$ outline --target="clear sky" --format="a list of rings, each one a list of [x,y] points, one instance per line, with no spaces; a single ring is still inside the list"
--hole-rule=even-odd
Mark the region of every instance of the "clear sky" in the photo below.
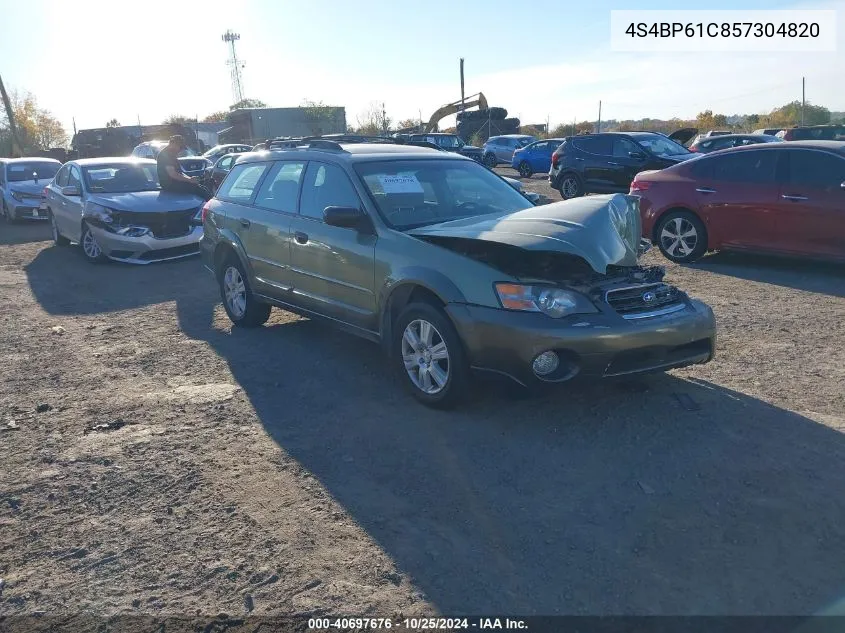
[[[246,95],[274,106],[296,106],[308,99],[346,107],[349,124],[372,103],[384,104],[393,119],[427,117],[440,105],[460,98],[458,59],[465,57],[466,93],[484,92],[491,105],[502,106],[525,123],[594,120],[602,99],[602,119],[691,117],[708,108],[725,113],[765,112],[801,96],[801,76],[807,78],[807,100],[837,110],[845,110],[845,0],[797,3],[793,0],[621,1],[536,0],[524,3],[501,0],[430,0],[422,3],[397,0],[286,0],[101,2],[94,0],[0,0],[0,72],[8,88],[31,92],[70,129],[74,117],[78,128],[103,126],[113,116],[123,123],[157,123],[170,114],[200,115],[227,108],[232,100],[226,47],[220,36],[229,28],[241,34],[237,52],[244,61],[243,78]],[[838,49],[836,53],[655,54],[610,52],[610,9],[674,9],[678,8],[729,9],[834,8],[838,10]]]

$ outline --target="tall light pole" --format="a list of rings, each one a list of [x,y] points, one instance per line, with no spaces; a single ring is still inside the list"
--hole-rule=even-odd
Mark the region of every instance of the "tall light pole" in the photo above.
[[[234,103],[240,103],[244,99],[241,73],[241,69],[244,65],[243,61],[238,60],[235,46],[235,42],[240,40],[240,35],[228,29],[221,37],[222,41],[228,44],[230,48],[230,57],[227,63],[231,68],[231,80]]]

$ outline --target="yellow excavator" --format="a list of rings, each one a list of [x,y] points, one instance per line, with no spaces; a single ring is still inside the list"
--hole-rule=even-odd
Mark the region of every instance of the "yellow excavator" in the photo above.
[[[488,103],[483,93],[478,93],[465,98],[462,103],[461,100],[441,106],[434,112],[425,128],[426,133],[432,132],[437,130],[439,121],[448,116],[476,106],[481,110],[488,110]]]
[[[12,137],[12,157],[23,157],[23,149],[17,131],[13,111],[9,97],[2,82],[2,78],[0,78],[0,94],[5,108]]]

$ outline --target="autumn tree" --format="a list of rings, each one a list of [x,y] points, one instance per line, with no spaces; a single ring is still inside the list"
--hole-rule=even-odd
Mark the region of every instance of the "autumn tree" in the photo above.
[[[202,122],[207,123],[221,123],[227,121],[228,113],[227,111],[217,111],[219,112],[214,112],[208,115],[202,119]]]
[[[413,119],[410,118],[399,121],[397,124],[397,129],[402,130],[407,130],[419,128],[421,125],[421,121],[418,119]]]
[[[57,147],[62,147],[66,145],[68,140],[67,134],[62,125],[50,112],[39,107],[36,98],[31,94],[26,92],[23,96],[16,92],[12,92],[9,96],[10,102],[22,148],[25,154]],[[12,140],[8,122],[4,116],[0,128],[0,155],[10,155],[12,151]]]
[[[769,115],[761,116],[761,121],[767,127],[781,127],[786,128],[802,124],[802,118],[801,114],[802,106],[801,101],[796,100],[772,111]],[[816,106],[809,103],[805,103],[803,125],[821,125],[830,123],[831,117],[830,109],[820,106]]]
[[[113,118],[107,122],[106,125],[107,128],[113,128],[120,127],[121,125],[119,121],[115,118]]]
[[[712,110],[706,110],[698,114],[696,118],[696,126],[703,132],[710,130],[723,130],[729,127],[727,121],[727,117],[722,114],[713,114]]]

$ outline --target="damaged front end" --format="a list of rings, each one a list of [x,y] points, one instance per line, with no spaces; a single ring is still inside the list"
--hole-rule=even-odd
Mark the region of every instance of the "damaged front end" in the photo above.
[[[687,296],[676,288],[662,282],[666,271],[660,266],[639,266],[639,258],[651,245],[640,237],[641,228],[637,197],[620,195],[596,196],[523,211],[493,220],[482,218],[475,222],[451,222],[410,231],[417,237],[485,264],[519,281],[523,288],[561,287],[588,297],[594,306],[608,306],[627,320],[682,310]]]

